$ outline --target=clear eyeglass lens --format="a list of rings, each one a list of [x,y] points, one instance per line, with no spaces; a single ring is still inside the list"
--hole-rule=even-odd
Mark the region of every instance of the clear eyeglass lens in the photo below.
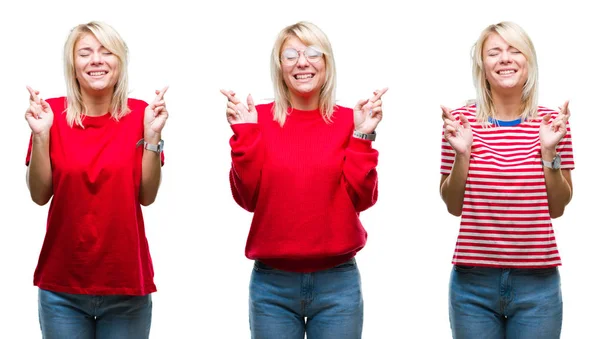
[[[299,57],[299,52],[292,48],[287,48],[282,53],[282,60],[287,64],[295,64]],[[320,50],[313,46],[310,46],[305,49],[304,54],[307,59],[312,62],[317,61],[321,58],[323,54]]]

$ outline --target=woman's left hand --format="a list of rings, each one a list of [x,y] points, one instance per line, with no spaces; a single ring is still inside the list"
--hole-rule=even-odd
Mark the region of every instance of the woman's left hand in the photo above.
[[[164,99],[164,95],[168,88],[168,85],[161,90],[155,90],[156,95],[155,99],[146,107],[144,119],[144,139],[148,142],[152,142],[156,143],[160,137],[161,132],[168,118],[168,113]]]
[[[569,101],[566,101],[564,105],[560,108],[560,112],[554,120],[550,123],[551,114],[546,114],[542,119],[540,127],[540,140],[542,151],[549,151],[554,152],[559,142],[565,135],[567,131],[567,122],[570,117],[570,112],[568,107]]]
[[[354,122],[355,130],[367,134],[373,134],[375,130],[382,118],[382,105],[381,96],[387,92],[388,88],[384,88],[373,92],[374,96],[369,99],[360,100],[354,108]]]

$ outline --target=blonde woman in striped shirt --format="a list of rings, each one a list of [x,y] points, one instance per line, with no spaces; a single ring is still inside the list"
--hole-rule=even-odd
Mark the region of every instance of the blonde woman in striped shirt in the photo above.
[[[572,196],[571,171],[574,167],[570,130],[568,101],[557,111],[537,105],[538,71],[535,49],[527,33],[515,23],[503,22],[486,27],[473,47],[473,74],[477,95],[475,101],[453,111],[442,106],[443,132],[440,192],[449,212],[462,218],[454,254],[449,297],[450,322],[454,338],[492,339],[503,338],[551,339],[560,337],[562,318],[562,299],[558,267],[561,263],[551,221],[562,215]]]

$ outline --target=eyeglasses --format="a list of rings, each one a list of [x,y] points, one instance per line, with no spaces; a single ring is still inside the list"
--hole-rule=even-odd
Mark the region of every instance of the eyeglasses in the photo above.
[[[293,66],[298,62],[299,58],[301,52],[292,48],[287,48],[282,52],[281,59],[282,63],[289,66]],[[324,53],[314,46],[309,46],[302,52],[307,60],[311,63],[318,62],[322,57]]]

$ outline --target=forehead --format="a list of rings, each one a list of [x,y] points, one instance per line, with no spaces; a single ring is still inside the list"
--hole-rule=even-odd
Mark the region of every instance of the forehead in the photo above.
[[[102,45],[94,35],[90,33],[84,33],[77,41],[75,45],[76,50],[84,48],[96,48],[103,47]]]
[[[492,32],[486,39],[483,46],[483,51],[496,48],[506,48],[515,47],[510,44],[496,32]]]
[[[301,41],[301,40],[294,36],[289,36],[286,40],[282,46],[282,50],[284,50],[288,48],[291,48],[302,51],[303,50],[308,46]]]

